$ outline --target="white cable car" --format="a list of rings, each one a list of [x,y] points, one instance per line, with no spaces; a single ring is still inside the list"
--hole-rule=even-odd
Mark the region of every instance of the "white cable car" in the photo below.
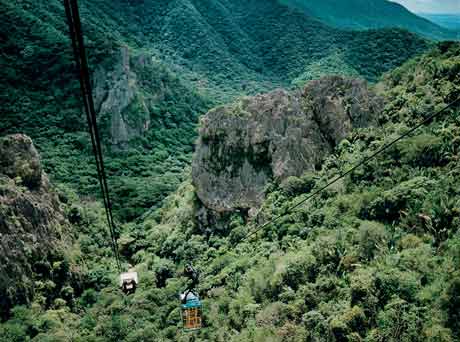
[[[139,281],[138,280],[138,276],[137,272],[133,271],[128,272],[120,274],[120,279],[119,284],[120,282],[120,287],[125,294],[130,295],[128,294],[133,294],[136,290]]]

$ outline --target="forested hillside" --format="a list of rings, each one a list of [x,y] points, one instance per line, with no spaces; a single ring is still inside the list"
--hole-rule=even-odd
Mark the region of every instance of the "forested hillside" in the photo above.
[[[383,102],[377,115],[370,113],[376,123],[353,129],[318,166],[279,182],[274,178],[266,188],[261,208],[255,216],[237,210],[219,218],[227,229],[218,230],[200,220],[200,200],[189,176],[176,192],[167,198],[162,208],[141,222],[126,224],[121,228],[120,249],[126,264],[134,265],[142,281],[134,296],[123,297],[116,286],[116,273],[105,231],[103,212],[91,202],[83,201],[71,190],[62,187],[57,190],[67,219],[71,221],[78,240],[64,261],[41,263],[39,270],[50,279],[41,283],[42,275],[34,269],[35,293],[28,306],[17,306],[11,310],[10,319],[0,325],[0,340],[16,341],[216,341],[457,341],[460,337],[458,313],[460,293],[460,239],[459,235],[460,195],[458,184],[460,149],[460,108],[455,107],[329,189],[292,212],[286,210],[378,148],[392,140],[421,120],[460,96],[460,47],[455,43],[441,43],[428,54],[410,61],[388,74],[371,90],[376,98],[367,104],[359,100],[350,104],[351,108],[361,108],[359,113],[366,113],[368,105],[380,98]],[[205,328],[192,334],[181,331],[178,294],[185,287],[185,279],[180,276],[185,262],[192,262],[203,274],[199,288],[204,304]],[[317,110],[344,110],[355,88],[345,81],[346,87],[330,98],[329,88],[305,87],[303,109],[308,113]],[[284,109],[288,121],[293,110],[284,100],[266,104],[258,97],[235,104],[233,111],[223,113],[229,121],[247,118],[252,103]],[[280,214],[284,216],[251,238],[241,241],[242,237],[257,224],[266,222]],[[323,93],[336,107],[316,108],[315,99]],[[232,138],[231,133],[217,132],[223,142]],[[268,161],[254,159],[261,166]],[[359,98],[367,96],[362,90]]]
[[[106,153],[110,185],[115,191],[114,197],[117,216],[124,221],[133,219],[160,202],[168,193],[176,188],[182,178],[182,170],[189,164],[198,116],[216,104],[230,101],[236,97],[282,87],[302,86],[306,81],[328,74],[340,73],[363,77],[373,82],[383,73],[399,65],[409,58],[426,50],[430,43],[409,32],[393,29],[356,32],[335,29],[275,1],[218,1],[202,0],[154,1],[102,0],[94,1],[80,0],[80,6],[95,91],[95,97]],[[79,96],[78,84],[72,62],[73,58],[61,1],[16,1],[2,0],[0,4],[1,24],[1,77],[5,86],[1,99],[2,115],[0,129],[2,133],[26,133],[32,137],[42,156],[45,169],[53,180],[68,184],[82,195],[92,196],[96,192],[95,174]]]
[[[432,39],[451,39],[458,38],[455,32],[447,27],[441,27],[437,23],[417,15],[411,12],[401,5],[395,2],[386,0],[349,0],[345,1],[323,0],[278,0],[282,3],[300,10],[320,19],[329,25],[340,28],[360,29],[398,27],[406,29]]]

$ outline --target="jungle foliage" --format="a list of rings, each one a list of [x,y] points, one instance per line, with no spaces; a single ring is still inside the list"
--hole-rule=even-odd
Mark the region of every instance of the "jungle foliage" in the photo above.
[[[77,292],[63,286],[51,303],[41,299],[45,295],[41,287],[33,302],[13,309],[9,320],[0,325],[0,340],[17,341],[291,341],[453,341],[460,339],[459,314],[460,282],[460,191],[458,184],[460,173],[460,111],[458,107],[448,111],[441,117],[313,199],[269,226],[252,239],[234,245],[255,223],[245,223],[237,213],[229,220],[230,232],[203,234],[198,228],[195,212],[198,199],[188,179],[166,199],[162,207],[140,222],[132,222],[119,227],[120,249],[126,263],[134,264],[142,279],[136,294],[124,298],[116,288],[116,273],[103,223],[103,211],[91,201],[81,201],[71,189],[60,187],[61,195],[67,198],[67,213],[72,216],[81,252],[73,254],[70,265],[78,266],[81,287]],[[408,62],[383,77],[375,88],[387,99],[377,126],[353,131],[324,162],[321,170],[290,179],[282,185],[270,184],[258,219],[263,222],[285,212],[288,208],[424,118],[460,96],[460,46],[455,43],[441,43],[429,53]],[[205,329],[193,334],[181,332],[178,294],[186,284],[180,273],[185,263],[192,261],[203,274],[200,290],[205,306]],[[53,289],[51,282],[44,289]]]

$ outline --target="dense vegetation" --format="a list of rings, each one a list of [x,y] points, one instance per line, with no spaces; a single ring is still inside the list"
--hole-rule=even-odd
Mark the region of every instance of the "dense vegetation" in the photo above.
[[[198,116],[213,106],[240,96],[280,87],[297,87],[324,75],[343,74],[378,82],[383,74],[427,50],[433,44],[412,33],[399,29],[349,31],[333,28],[304,13],[273,0],[144,0],[79,0],[95,87],[102,82],[108,88],[120,86],[109,79],[119,72],[121,51],[129,51],[134,97],[121,114],[136,126],[146,119],[151,128],[120,148],[113,144],[112,113],[100,111],[99,120],[105,149],[104,153],[117,219],[120,250],[126,267],[135,264],[142,282],[135,296],[123,297],[119,291],[102,208],[97,201],[98,185],[84,120],[61,1],[0,0],[0,77],[2,81],[0,134],[19,132],[29,134],[40,151],[45,169],[55,184],[73,230],[74,245],[58,255],[50,255],[33,265],[26,287],[33,282],[34,299],[0,315],[10,319],[0,324],[0,341],[151,341],[182,340],[287,341],[328,339],[382,341],[419,340],[450,341],[460,337],[458,306],[460,293],[458,218],[460,205],[458,188],[459,130],[458,111],[427,128],[297,212],[290,214],[251,241],[234,246],[234,242],[251,227],[237,215],[231,218],[227,230],[217,233],[199,231],[196,220],[197,199],[188,172]],[[430,54],[414,60],[385,76],[376,87],[388,99],[380,120],[381,127],[355,131],[324,164],[322,170],[270,186],[259,220],[268,220],[395,135],[450,100],[446,94],[459,94],[459,46],[441,44]],[[205,302],[206,329],[194,336],[181,333],[177,296],[185,284],[179,274],[185,262],[193,261],[205,275],[200,290]],[[135,220],[150,208],[149,215]]]
[[[167,199],[162,207],[142,222],[125,224],[121,230],[120,249],[126,261],[136,266],[141,276],[141,285],[135,295],[124,298],[116,288],[116,275],[103,222],[103,212],[91,202],[81,201],[71,189],[60,187],[61,197],[66,198],[68,215],[72,218],[79,237],[73,252],[69,254],[67,272],[73,272],[79,280],[77,291],[70,282],[56,294],[53,290],[63,276],[56,272],[46,284],[41,284],[31,305],[14,307],[9,321],[0,325],[0,339],[11,341],[150,341],[431,341],[454,341],[460,338],[459,314],[460,282],[460,192],[458,187],[460,150],[460,111],[457,107],[390,150],[314,199],[270,226],[250,241],[234,244],[254,223],[244,223],[237,214],[230,220],[228,232],[203,234],[196,225],[195,207],[198,201],[188,180]],[[428,54],[407,63],[385,76],[376,87],[386,101],[377,127],[355,130],[324,162],[321,170],[269,186],[259,219],[265,221],[279,214],[376,149],[405,131],[415,123],[460,96],[460,46],[443,42]],[[199,288],[205,303],[206,328],[194,335],[181,332],[177,295],[183,288],[185,280],[178,275],[184,263],[192,260],[205,275]]]
[[[100,117],[111,188],[115,190],[114,199],[117,216],[121,221],[129,221],[153,206],[158,206],[166,195],[175,189],[182,179],[182,171],[189,162],[196,134],[195,129],[197,117],[215,104],[230,100],[243,94],[251,94],[281,86],[288,87],[300,85],[313,78],[332,73],[342,73],[359,76],[375,81],[383,73],[400,65],[409,58],[426,50],[431,44],[410,32],[394,29],[356,32],[333,29],[308,16],[280,4],[276,1],[184,0],[175,1],[81,0],[80,4],[90,63],[95,76],[94,85],[105,82],[108,89],[118,86],[109,76],[115,74],[120,61],[120,50],[129,50],[131,71],[136,74],[133,99],[127,107],[122,109],[122,115],[135,126],[142,126],[141,119],[150,120],[150,129],[144,134],[134,138],[120,150],[112,145],[114,137],[111,131],[113,113],[101,113]],[[0,36],[1,60],[0,76],[4,85],[0,104],[3,110],[0,125],[1,134],[20,132],[31,136],[40,151],[47,171],[54,181],[69,185],[81,195],[92,197],[97,191],[95,172],[79,98],[79,88],[72,63],[73,58],[61,1],[0,0]]]

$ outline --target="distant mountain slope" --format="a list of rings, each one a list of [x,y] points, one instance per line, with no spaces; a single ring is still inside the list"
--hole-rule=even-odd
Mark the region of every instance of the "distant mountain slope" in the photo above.
[[[432,39],[451,39],[455,38],[455,33],[414,14],[401,5],[387,0],[342,0],[338,1],[334,0],[278,0],[283,4],[303,10],[308,14],[318,18],[330,25],[338,28],[359,29],[398,27],[406,29]]]
[[[234,95],[264,91],[273,87],[288,84],[303,71],[305,66],[341,50],[347,57],[347,63],[358,70],[360,75],[371,80],[376,80],[382,73],[391,69],[427,47],[426,42],[412,34],[399,30],[352,32],[330,27],[316,19],[282,5],[276,0],[185,0],[167,1],[150,0],[140,1],[117,0],[98,7],[88,1],[82,1],[89,13],[97,13],[103,23],[113,26],[110,18],[117,18],[119,24],[112,32],[131,37],[135,44],[154,53],[184,77],[194,81],[197,86],[211,92],[211,96],[224,94],[227,102]]]
[[[459,33],[460,35],[460,13],[454,14],[438,14],[422,13],[418,13],[418,15],[427,19],[441,26],[452,30],[456,30],[458,35]],[[459,12],[460,10],[460,1],[459,3]]]

